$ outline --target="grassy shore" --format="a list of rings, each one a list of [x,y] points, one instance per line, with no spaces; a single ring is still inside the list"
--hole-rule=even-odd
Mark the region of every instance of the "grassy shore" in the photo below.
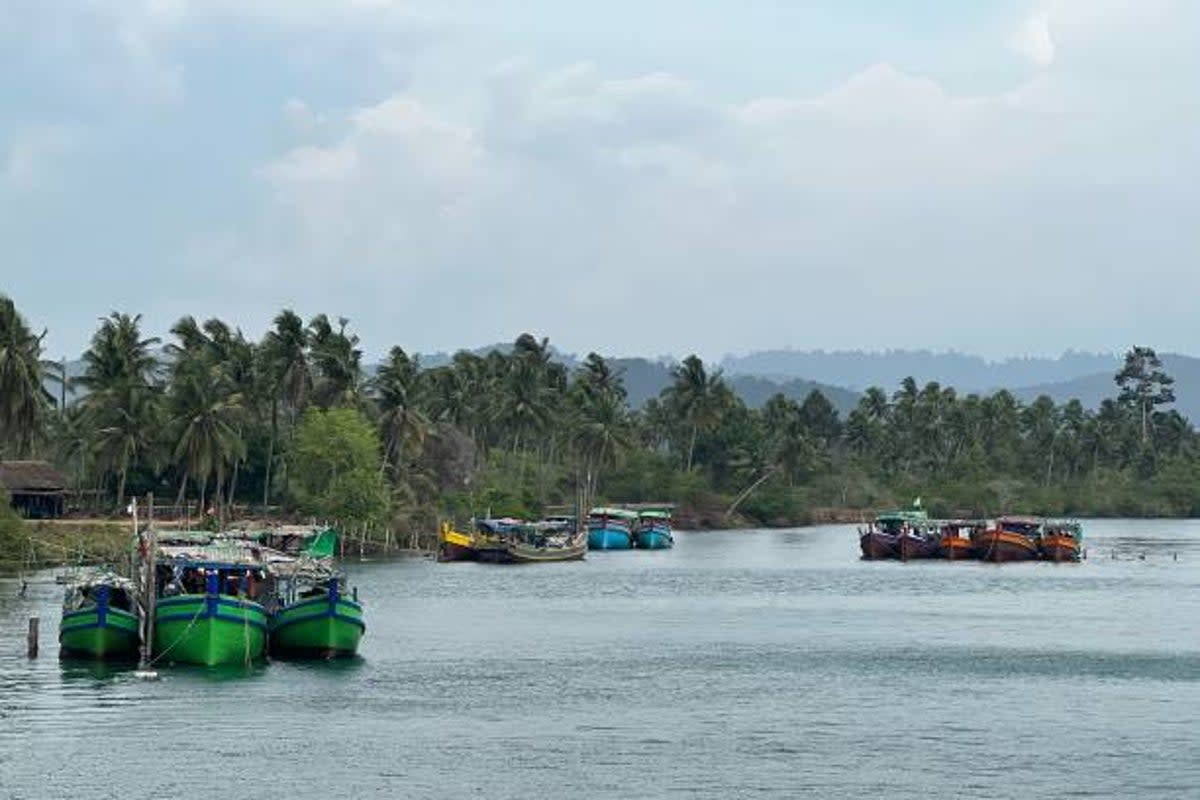
[[[89,564],[120,564],[128,561],[131,545],[131,531],[128,522],[101,520],[26,521],[19,531],[12,533],[0,558],[0,571],[8,572],[49,567]]]

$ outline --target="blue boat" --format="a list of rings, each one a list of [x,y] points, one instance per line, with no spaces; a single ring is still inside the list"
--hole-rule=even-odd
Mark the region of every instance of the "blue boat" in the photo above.
[[[593,550],[628,550],[634,547],[633,529],[638,517],[637,513],[626,509],[608,508],[593,508],[589,514],[588,525],[588,549]]]
[[[674,542],[671,526],[671,515],[669,511],[657,509],[643,511],[639,514],[634,533],[636,545],[639,549],[668,549],[672,547]]]

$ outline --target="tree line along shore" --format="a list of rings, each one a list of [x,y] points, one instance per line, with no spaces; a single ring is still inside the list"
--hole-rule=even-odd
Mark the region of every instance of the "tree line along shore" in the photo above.
[[[1025,405],[1007,391],[961,395],[951,387],[907,379],[891,392],[873,386],[844,419],[818,390],[800,402],[776,394],[760,408],[748,407],[719,372],[690,355],[673,367],[671,384],[640,408],[630,408],[620,373],[593,352],[573,371],[555,360],[548,340],[522,333],[506,350],[456,353],[448,364],[426,368],[399,346],[370,369],[348,320],[281,311],[259,342],[219,319],[181,318],[164,337],[147,335],[139,315],[115,312],[100,320],[76,377],[45,357],[43,337],[7,297],[0,295],[0,458],[49,460],[67,477],[78,513],[103,516],[119,513],[132,496],[152,493],[162,502],[190,503],[223,524],[238,513],[335,521],[346,527],[386,530],[399,537],[435,535],[438,520],[478,515],[538,517],[551,507],[572,507],[581,496],[597,502],[674,502],[681,527],[782,526],[855,517],[857,510],[902,505],[919,495],[936,515],[988,515],[1011,511],[1078,516],[1189,516],[1200,513],[1200,440],[1189,421],[1172,408],[1173,383],[1151,348],[1132,347],[1114,380],[1113,396],[1095,409],[1042,396]],[[27,535],[27,525],[6,513],[0,537]]]

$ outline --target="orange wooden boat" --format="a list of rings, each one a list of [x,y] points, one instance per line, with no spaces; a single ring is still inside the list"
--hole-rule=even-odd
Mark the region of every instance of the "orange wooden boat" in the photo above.
[[[974,533],[973,539],[977,556],[983,560],[995,562],[1024,561],[1037,559],[1040,554],[1039,546],[1044,522],[1038,518],[1009,516],[998,519],[994,527]]]
[[[987,522],[979,520],[949,520],[942,523],[938,555],[942,558],[949,560],[968,560],[976,557],[975,546],[972,535],[986,529]]]
[[[1040,545],[1040,556],[1045,560],[1057,562],[1070,562],[1079,561],[1081,557],[1082,526],[1075,522],[1046,522]]]

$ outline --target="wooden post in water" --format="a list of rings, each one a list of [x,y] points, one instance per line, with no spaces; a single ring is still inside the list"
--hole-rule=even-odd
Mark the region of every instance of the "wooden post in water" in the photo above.
[[[38,658],[39,644],[39,617],[31,617],[28,622],[27,643],[27,658],[34,659]]]
[[[140,670],[144,672],[148,671],[151,661],[155,627],[156,601],[157,594],[156,577],[157,536],[153,523],[153,493],[149,498],[145,565],[145,596],[143,606],[146,616],[140,662]]]

